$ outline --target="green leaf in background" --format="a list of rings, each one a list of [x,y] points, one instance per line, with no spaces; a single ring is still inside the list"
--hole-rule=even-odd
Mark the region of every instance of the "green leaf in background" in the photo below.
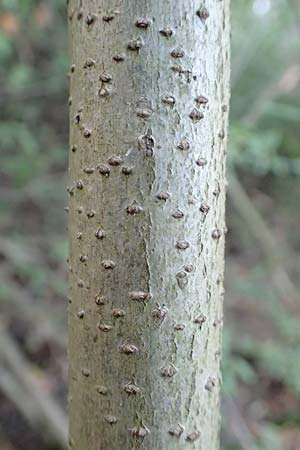
[[[26,84],[27,84],[31,81],[32,81],[34,73],[32,68],[30,66],[23,64],[16,64],[12,69],[9,76],[8,83],[8,87],[12,89],[19,89],[23,87],[26,88]]]
[[[13,46],[9,38],[7,37],[0,31],[0,62],[3,63],[4,63],[5,59],[6,59],[12,55],[13,51]]]

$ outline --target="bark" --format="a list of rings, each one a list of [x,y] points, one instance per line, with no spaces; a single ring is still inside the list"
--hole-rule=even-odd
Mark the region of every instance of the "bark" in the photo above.
[[[69,224],[70,246],[69,350],[70,364],[70,448],[80,450],[146,449],[151,450],[218,448],[224,242],[225,160],[229,90],[229,0],[196,0],[126,0],[114,3],[109,0],[70,0],[69,7],[72,64],[71,69],[70,197]]]

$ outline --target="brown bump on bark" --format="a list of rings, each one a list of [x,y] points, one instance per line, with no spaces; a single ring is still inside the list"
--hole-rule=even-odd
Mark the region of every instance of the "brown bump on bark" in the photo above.
[[[122,387],[125,392],[129,395],[137,395],[142,390],[133,382],[131,382],[126,384]]]
[[[123,162],[123,161],[122,157],[113,155],[113,156],[110,157],[107,162],[108,162],[109,165],[114,166],[118,166],[122,164]]]
[[[142,118],[143,119],[148,119],[153,113],[152,104],[151,99],[145,96],[143,96],[139,98],[137,102],[137,107],[136,114],[137,116]]]
[[[183,289],[187,286],[188,282],[188,280],[187,273],[185,271],[180,271],[176,273],[176,277],[177,283],[179,287],[179,288]]]
[[[103,332],[108,332],[112,330],[110,329],[114,328],[110,325],[103,323],[98,323],[97,326],[98,329]]]
[[[222,130],[218,133],[218,137],[223,140],[225,137],[225,132],[226,131]]]
[[[77,189],[82,190],[84,187],[83,181],[82,180],[78,180],[76,183],[76,185]]]
[[[104,164],[99,164],[97,167],[98,170],[101,175],[108,177],[110,173],[111,170],[109,166]]]
[[[137,109],[136,111],[136,115],[141,118],[146,119],[150,117],[153,113],[154,112],[150,109]]]
[[[78,146],[74,145],[71,147],[71,150],[74,154],[77,150],[77,147]]]
[[[125,315],[125,311],[121,309],[115,308],[117,309],[113,309],[112,312],[113,317],[118,318],[124,317]]]
[[[207,160],[204,158],[200,158],[196,160],[196,164],[200,167],[204,167],[207,163]]]
[[[162,191],[162,193],[161,191],[158,195],[157,193],[157,197],[160,201],[161,200],[165,201],[170,198],[171,194],[167,192]]]
[[[209,212],[210,208],[210,206],[206,203],[202,203],[199,209],[200,211],[201,212],[205,214],[205,215]]]
[[[74,13],[74,9],[72,9],[68,15],[68,18],[70,22],[72,22]]]
[[[77,125],[79,124],[81,120],[81,116],[80,113],[76,113],[74,120],[76,125]]]
[[[177,425],[169,429],[168,432],[170,435],[179,439],[181,436],[184,430],[184,428],[179,422]]]
[[[109,12],[107,13],[102,16],[102,20],[107,23],[112,21],[115,17],[115,13],[111,13]]]
[[[82,369],[82,373],[85,377],[89,377],[90,375],[90,370],[86,368],[84,368]]]
[[[89,218],[93,218],[95,215],[95,211],[92,210],[87,212],[87,217]]]
[[[150,128],[148,128],[146,132],[142,135],[138,137],[138,146],[140,150],[146,151],[146,153],[148,156],[152,156],[154,147],[155,147],[155,140],[152,134],[152,129]]]
[[[169,38],[174,34],[174,32],[170,27],[166,27],[162,29],[158,32],[163,36]]]
[[[82,280],[78,280],[77,285],[79,288],[83,288],[84,286],[84,282]]]
[[[197,11],[196,12],[197,16],[198,16],[204,24],[209,17],[209,12],[205,5],[201,5]]]
[[[106,237],[106,234],[104,230],[98,229],[95,234],[95,237],[98,239],[102,239]]]
[[[105,421],[111,425],[115,425],[116,424],[118,420],[115,416],[111,415],[106,415],[105,417]]]
[[[109,260],[103,260],[101,263],[102,267],[107,270],[111,270],[115,268],[116,264],[115,265],[114,261],[107,259]]]
[[[183,268],[185,272],[190,273],[194,271],[195,270],[195,266],[192,264],[185,264]]]
[[[195,123],[199,122],[200,120],[204,118],[204,114],[200,111],[195,108],[194,108],[189,115],[190,119]]]
[[[104,83],[110,83],[112,80],[112,75],[107,72],[103,72],[100,76],[99,79]]]
[[[110,95],[111,91],[111,89],[107,86],[103,86],[99,89],[98,93],[99,97],[106,97]]]
[[[228,106],[224,104],[224,106],[223,104],[221,110],[222,108],[222,112],[227,112],[228,110]]]
[[[91,174],[94,173],[95,169],[96,168],[91,167],[87,167],[83,169],[83,172],[87,174]]]
[[[176,248],[181,250],[185,250],[190,247],[190,243],[189,242],[184,240],[181,240],[176,242]]]
[[[82,309],[81,309],[77,312],[77,316],[79,319],[83,319],[85,314],[85,311]]]
[[[163,321],[166,317],[168,313],[168,309],[164,303],[161,307],[157,302],[156,307],[152,312],[152,316],[154,320],[158,320]]]
[[[216,280],[216,282],[219,286],[222,282],[223,284],[223,277],[224,279],[223,274],[219,274]]]
[[[187,139],[183,139],[178,143],[177,148],[182,151],[186,151],[190,149],[191,145],[190,147],[190,143]]]
[[[72,64],[70,68],[70,72],[73,73],[75,72],[75,66],[76,68],[75,64]]]
[[[73,197],[75,188],[73,185],[72,187],[68,186],[67,189],[67,191],[71,197],[72,195]]]
[[[185,329],[186,325],[182,323],[178,323],[180,324],[176,324],[174,327],[174,330],[177,331],[183,331]]]
[[[78,21],[82,19],[83,17],[83,10],[81,7],[77,13],[77,19]]]
[[[72,97],[70,96],[68,100],[68,103],[70,107],[72,104]]]
[[[131,166],[126,166],[122,168],[122,173],[127,176],[131,175],[133,171],[133,167]]]
[[[139,350],[137,346],[133,344],[122,344],[120,347],[120,351],[125,354],[128,355],[134,354],[138,353]]]
[[[83,239],[82,238],[82,232],[78,232],[76,235],[76,238],[79,240]]]
[[[139,291],[131,291],[133,292],[129,292],[129,296],[131,300],[139,302],[148,302],[151,298],[152,297],[150,293],[149,292]]]
[[[181,75],[185,73],[186,71],[186,70],[183,66],[178,64],[175,64],[171,66],[171,69],[172,71]]]
[[[107,301],[105,296],[103,294],[102,296],[100,292],[98,293],[97,293],[95,297],[95,301],[96,305],[100,306],[105,305]]]
[[[145,17],[140,17],[142,18],[138,18],[135,23],[135,26],[139,28],[146,29],[151,25],[151,20],[149,18]]]
[[[107,395],[108,391],[107,387],[103,386],[104,385],[100,385],[96,387],[97,392],[102,395],[105,396]]]
[[[84,209],[82,208],[84,207],[80,206],[76,209],[76,211],[78,214],[82,214]]]
[[[220,239],[220,238],[222,234],[221,230],[217,228],[215,228],[212,232],[211,237],[212,235],[212,238],[216,240]]]
[[[79,258],[80,262],[86,262],[88,258],[87,255],[81,254]]]
[[[86,69],[94,67],[96,65],[96,61],[94,59],[90,58],[88,58],[85,62],[83,68]]]
[[[220,324],[222,323],[222,317],[221,319],[217,317],[214,321],[213,324],[214,327],[216,327]]]
[[[130,205],[129,204],[126,208],[126,211],[128,215],[135,215],[139,214],[143,212],[143,208],[139,205],[134,203]]]
[[[202,95],[200,95],[195,98],[195,102],[200,105],[206,105],[208,103],[208,99],[204,96]]]
[[[127,45],[128,50],[133,51],[138,51],[143,47],[144,43],[141,37],[138,37],[138,38],[130,40]]]
[[[217,184],[212,193],[213,193],[214,196],[218,197],[220,193],[220,186],[218,182]]]
[[[143,441],[145,437],[149,434],[150,434],[150,430],[142,423],[141,425],[137,427],[129,428],[128,430],[134,439],[138,441]]]
[[[97,18],[97,15],[92,13],[89,13],[86,17],[85,21],[88,27],[91,27],[95,22]]]
[[[162,102],[165,104],[173,106],[176,102],[175,98],[172,96],[166,96],[162,98]]]
[[[160,371],[161,376],[167,378],[172,378],[177,372],[178,371],[176,367],[171,363],[170,364],[162,368]]]
[[[206,390],[210,392],[212,392],[213,389],[216,385],[216,381],[214,377],[209,377],[206,382],[205,387]]]
[[[190,442],[194,442],[198,439],[200,438],[201,434],[199,431],[196,430],[190,433],[186,436],[186,441]]]
[[[185,53],[185,52],[180,47],[173,49],[171,52],[171,56],[174,58],[180,58],[184,57]]]
[[[83,130],[83,134],[84,138],[88,138],[86,139],[90,138],[92,133],[90,132],[92,131],[86,128]]]
[[[124,61],[126,57],[124,53],[118,53],[114,54],[112,58],[115,62],[120,63],[118,62],[122,62]]]
[[[172,215],[173,218],[178,219],[182,219],[184,217],[184,213],[179,209],[177,209]]]
[[[194,319],[194,323],[199,324],[200,331],[202,329],[202,325],[206,322],[207,318],[204,314],[201,314]]]

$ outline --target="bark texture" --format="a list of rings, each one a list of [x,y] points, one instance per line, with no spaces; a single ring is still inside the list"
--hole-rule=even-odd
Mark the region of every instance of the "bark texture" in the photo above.
[[[72,64],[71,68],[70,199],[70,295],[69,304],[70,410],[70,448],[76,450],[98,450],[143,449],[151,450],[198,449],[216,450],[218,446],[224,243],[225,161],[229,91],[229,0],[125,0],[116,2],[109,0],[69,0],[69,9]]]

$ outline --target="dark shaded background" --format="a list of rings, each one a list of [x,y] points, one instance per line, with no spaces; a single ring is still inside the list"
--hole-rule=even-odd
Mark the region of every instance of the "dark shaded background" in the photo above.
[[[300,450],[300,306],[298,290],[300,270],[298,260],[300,248],[299,222],[300,174],[299,132],[300,110],[300,5],[298,0],[232,0],[232,96],[228,171],[226,297],[223,366],[223,450]],[[0,142],[1,150],[0,173],[1,180],[0,203],[1,220],[0,231],[0,450],[58,450],[63,448],[66,413],[67,368],[66,353],[66,281],[67,263],[66,214],[67,192],[68,91],[67,22],[65,0],[0,0]]]

